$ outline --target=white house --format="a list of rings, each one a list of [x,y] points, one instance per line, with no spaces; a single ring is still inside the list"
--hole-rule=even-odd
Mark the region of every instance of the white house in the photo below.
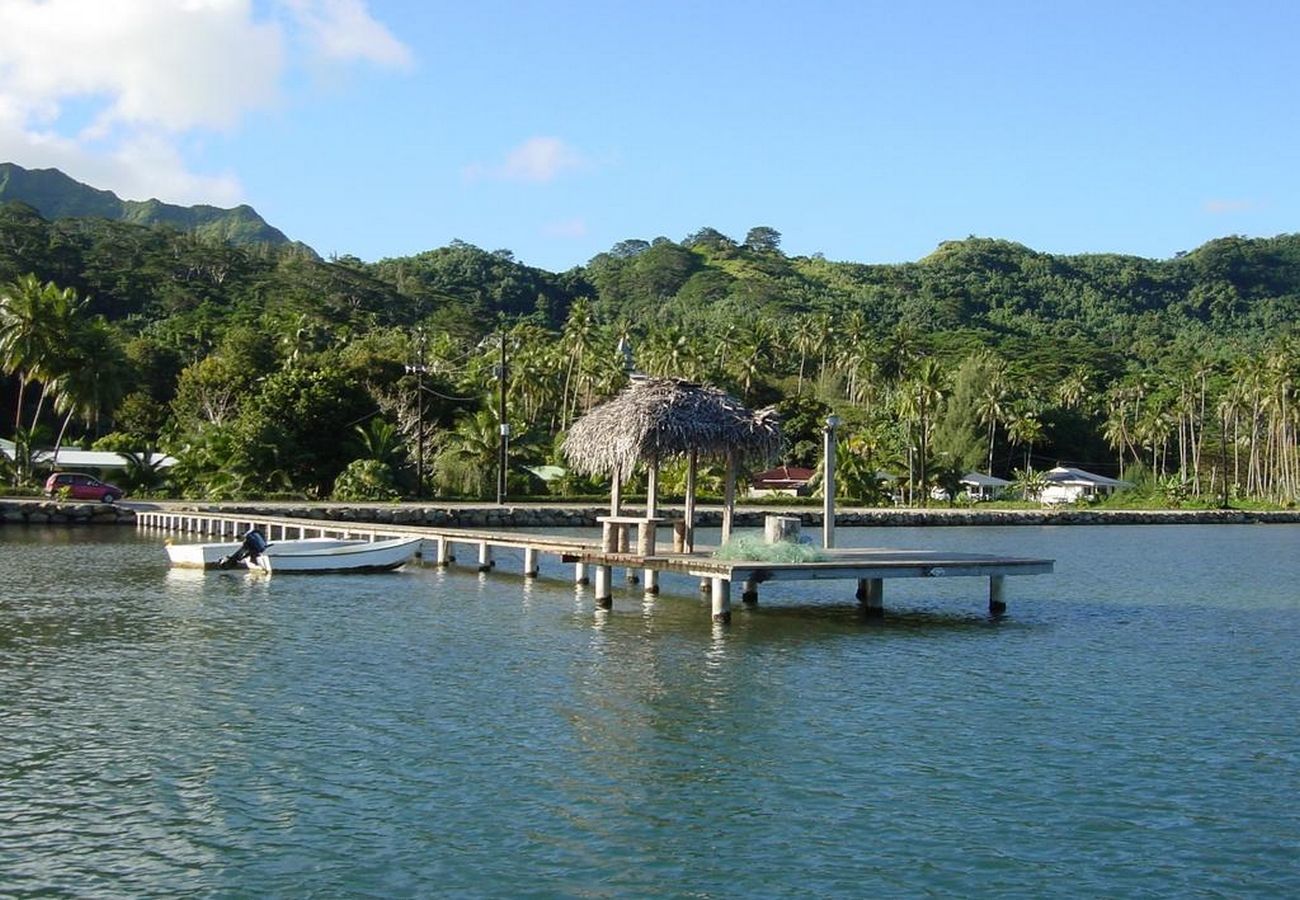
[[[1013,483],[997,477],[976,472],[970,472],[963,476],[960,480],[964,493],[973,500],[991,500],[999,498]]]
[[[117,452],[85,450],[73,448],[60,448],[57,452],[50,450],[37,450],[32,455],[32,462],[40,467],[61,468],[122,469],[128,465],[127,457]],[[177,463],[174,457],[155,452],[148,455],[148,464],[161,468],[167,468]],[[12,441],[0,439],[0,452],[10,459],[16,459],[16,445]]]
[[[1039,498],[1043,503],[1050,504],[1072,503],[1083,498],[1094,499],[1105,497],[1117,491],[1133,487],[1133,483],[1090,473],[1080,469],[1058,466],[1045,473],[1047,485],[1042,491]]]

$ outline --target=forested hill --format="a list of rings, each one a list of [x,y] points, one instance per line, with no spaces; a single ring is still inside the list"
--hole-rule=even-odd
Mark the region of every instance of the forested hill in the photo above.
[[[291,243],[284,234],[264,221],[254,209],[246,205],[225,209],[207,205],[184,207],[152,199],[145,201],[121,200],[114,192],[94,188],[73,179],[57,169],[27,169],[8,162],[0,164],[0,202],[15,200],[27,203],[49,219],[72,217],[96,217],[145,225],[164,225],[195,234],[205,239],[240,245],[263,244],[282,246]]]
[[[630,337],[641,371],[717,384],[753,406],[777,404],[790,442],[786,463],[813,465],[827,412],[841,414],[863,477],[854,497],[876,497],[875,471],[905,471],[921,497],[936,473],[1040,471],[1062,461],[1118,476],[1139,463],[1161,479],[1173,471],[1199,495],[1222,489],[1229,441],[1234,489],[1253,496],[1294,497],[1300,470],[1294,444],[1294,385],[1300,382],[1300,234],[1263,239],[1221,238],[1167,261],[1115,255],[1051,255],[1003,240],[976,238],[947,242],[916,263],[872,265],[785,254],[776,229],[755,226],[740,241],[707,227],[680,239],[626,240],[563,274],[523,265],[507,250],[488,251],[459,241],[415,255],[370,263],[348,256],[323,260],[298,245],[235,245],[200,234],[97,217],[47,218],[25,202],[0,202],[0,419],[25,439],[39,426],[85,441],[114,430],[129,447],[160,446],[183,457],[176,488],[199,497],[287,491],[326,497],[352,465],[395,465],[402,493],[413,492],[410,454],[426,431],[438,491],[478,493],[496,460],[497,331],[508,331],[510,420],[529,424],[512,442],[519,463],[552,463],[558,434],[626,378],[616,345]],[[405,374],[414,358],[429,365],[424,394]],[[373,417],[370,454],[363,460],[354,429]],[[407,448],[390,464],[394,440]]]

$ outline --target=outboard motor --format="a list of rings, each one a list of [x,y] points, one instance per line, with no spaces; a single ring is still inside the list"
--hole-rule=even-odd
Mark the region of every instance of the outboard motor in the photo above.
[[[256,564],[262,553],[266,551],[268,544],[261,532],[254,528],[249,530],[244,536],[241,545],[234,553],[222,558],[218,563],[219,568],[230,568],[247,559],[251,563]]]

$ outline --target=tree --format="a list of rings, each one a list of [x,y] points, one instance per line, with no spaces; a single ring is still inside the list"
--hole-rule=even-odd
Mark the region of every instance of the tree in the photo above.
[[[52,282],[41,283],[34,275],[26,275],[0,289],[0,361],[6,373],[17,374],[20,385],[16,407],[15,428],[21,427],[24,389],[32,382],[40,382],[42,387],[41,399],[30,421],[33,427],[39,415],[49,383],[60,375],[68,362],[67,343],[84,302],[71,288],[60,289]]]
[[[779,251],[782,236],[780,232],[773,228],[766,226],[756,226],[747,232],[743,245],[747,250],[760,253],[775,253]]]
[[[55,445],[56,452],[61,445],[69,424],[75,415],[88,427],[95,429],[102,413],[111,413],[123,396],[130,371],[124,350],[116,331],[101,318],[96,318],[73,332],[67,354],[78,364],[69,365],[55,381],[56,409],[65,415]]]

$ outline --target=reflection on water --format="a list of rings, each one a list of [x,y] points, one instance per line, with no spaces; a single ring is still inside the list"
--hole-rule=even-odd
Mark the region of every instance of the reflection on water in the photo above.
[[[839,541],[1056,557],[1057,574],[1009,580],[1010,615],[991,620],[982,578],[887,582],[884,620],[862,618],[848,583],[765,586],[757,608],[736,603],[730,626],[715,625],[693,579],[664,580],[664,594],[649,597],[617,578],[613,611],[593,610],[591,588],[573,584],[572,568],[543,559],[543,579],[524,582],[504,555],[495,574],[428,568],[381,575],[272,578],[166,569],[159,538],[110,529],[0,530],[0,891],[21,894],[740,895],[1007,894],[1296,894],[1300,749],[1295,673],[1300,662],[1300,528],[841,529]]]

